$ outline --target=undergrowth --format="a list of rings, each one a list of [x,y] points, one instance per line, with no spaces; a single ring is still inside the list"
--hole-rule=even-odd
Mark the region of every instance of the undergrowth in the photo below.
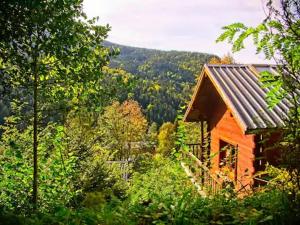
[[[121,199],[113,196],[108,197],[101,193],[91,193],[79,208],[58,207],[48,213],[33,214],[26,217],[13,215],[8,212],[1,214],[1,224],[15,224],[26,225],[30,224],[34,225],[43,224],[75,224],[94,225],[98,224],[113,225],[176,224],[269,224],[279,225],[284,224],[300,224],[299,210],[291,206],[288,194],[275,188],[262,190],[242,199],[234,197],[221,193],[219,195],[209,198],[204,198],[199,195],[181,168],[179,163],[163,157],[157,156],[150,163],[149,159],[140,165],[140,172],[136,172],[132,175],[125,199]]]

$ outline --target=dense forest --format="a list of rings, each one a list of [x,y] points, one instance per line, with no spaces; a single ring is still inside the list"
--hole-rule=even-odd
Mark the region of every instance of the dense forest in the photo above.
[[[122,70],[116,70],[115,73],[125,70],[132,81],[133,85],[124,95],[125,99],[128,95],[139,102],[147,118],[151,122],[155,122],[160,125],[164,122],[170,121],[173,122],[180,107],[186,105],[191,95],[193,87],[203,65],[215,56],[209,54],[193,52],[173,51],[163,51],[143,48],[139,48],[120,45],[105,41],[104,46],[117,49],[120,51],[110,62],[110,67]],[[0,125],[3,121],[3,117],[9,115],[9,106],[1,98],[0,103]]]
[[[203,64],[209,61],[218,64],[233,63],[233,58],[229,55],[222,59],[209,54],[174,51],[163,51],[122,46],[105,41],[110,31],[110,26],[99,25],[96,18],[88,18],[84,11],[83,0],[58,1],[54,0],[1,0],[0,12],[0,224],[7,225],[127,225],[174,224],[178,225],[201,224],[235,224],[292,225],[300,224],[300,82],[300,6],[296,0],[281,0],[281,11],[277,10],[272,0],[265,5],[269,17],[255,27],[249,27],[241,23],[236,23],[226,26],[217,41],[228,41],[236,52],[243,49],[245,40],[252,36],[258,53],[264,53],[267,59],[276,59],[278,71],[274,73],[265,71],[258,75],[263,86],[268,92],[266,99],[270,109],[285,97],[289,97],[289,113],[275,145],[281,157],[276,165],[263,164],[264,169],[250,177],[246,169],[245,174],[250,181],[258,177],[263,183],[256,185],[250,182],[238,190],[234,187],[240,180],[231,178],[227,166],[236,165],[238,149],[227,144],[216,153],[210,154],[209,126],[205,123],[187,123],[182,120],[182,112],[176,113],[187,101]],[[255,164],[253,157],[264,161],[263,155],[257,155],[256,150],[268,152],[269,148],[254,148],[249,159],[243,159],[245,164]],[[222,161],[215,163],[220,169],[219,173],[212,171],[214,159],[222,155]],[[273,130],[265,130],[264,136],[273,136]],[[255,134],[246,134],[252,140]]]
[[[168,121],[174,121],[175,118],[180,107],[186,105],[192,93],[195,82],[201,71],[203,65],[216,56],[209,54],[193,52],[173,51],[165,51],[142,48],[138,48],[115,44],[110,42],[105,42],[104,45],[111,47],[120,49],[120,54],[111,60],[110,65],[114,68],[121,68],[130,73],[131,73],[136,80],[136,85],[133,91],[134,93],[134,99],[140,103],[149,121],[161,124]]]

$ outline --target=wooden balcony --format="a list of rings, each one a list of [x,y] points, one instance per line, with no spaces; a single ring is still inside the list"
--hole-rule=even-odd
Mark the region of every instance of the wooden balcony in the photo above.
[[[191,180],[197,188],[200,194],[204,196],[213,195],[217,194],[221,190],[227,185],[231,184],[235,191],[237,195],[244,196],[245,194],[249,194],[256,188],[266,185],[269,182],[261,177],[253,177],[254,185],[246,184],[248,185],[243,185],[241,181],[237,180],[238,179],[233,180],[221,173],[214,173],[211,169],[210,157],[206,148],[200,144],[188,144],[190,151],[185,153],[185,159],[187,159],[186,163],[182,161],[182,166],[187,174],[191,179]]]
[[[188,144],[190,152],[185,153],[186,157],[190,159],[189,164],[183,162],[182,165],[185,171],[191,179],[192,181],[198,189],[199,193],[205,196],[217,194],[223,187],[224,183],[222,177],[216,174],[213,174],[210,168],[210,162],[209,153],[208,149],[204,146],[200,144]]]
[[[203,158],[203,148],[201,144],[187,144],[189,148],[191,153],[197,158],[200,160]]]

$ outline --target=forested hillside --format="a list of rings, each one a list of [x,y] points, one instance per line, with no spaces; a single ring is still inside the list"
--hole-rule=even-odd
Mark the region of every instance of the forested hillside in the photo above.
[[[199,74],[204,63],[208,62],[214,56],[206,53],[175,51],[165,51],[125,46],[116,44],[109,42],[105,42],[104,45],[107,46],[120,49],[120,54],[112,59],[110,67],[121,68],[133,75],[135,79],[133,94],[133,98],[140,103],[146,116],[150,122],[155,122],[159,124],[168,121],[174,121],[177,114],[177,111],[181,105],[185,105],[189,99],[198,74]],[[7,105],[0,99],[0,125],[2,122],[3,117],[9,115]]]
[[[208,62],[214,56],[206,53],[175,51],[165,51],[142,48],[132,47],[116,44],[107,41],[104,45],[120,49],[120,54],[111,61],[111,66],[117,68],[121,68],[134,75],[137,80],[136,86],[134,90],[134,99],[138,101],[142,106],[147,117],[151,121],[160,124],[167,121],[173,121],[175,118],[180,105],[185,105],[191,94],[191,90],[194,85],[198,74],[199,74],[204,63]]]

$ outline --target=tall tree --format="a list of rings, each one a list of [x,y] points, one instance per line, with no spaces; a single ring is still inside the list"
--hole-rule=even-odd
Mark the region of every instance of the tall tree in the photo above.
[[[115,151],[116,155],[115,159],[122,160],[126,160],[130,158],[134,157],[135,153],[132,144],[134,143],[140,145],[144,138],[146,134],[148,123],[147,125],[147,121],[142,113],[140,105],[136,101],[132,100],[128,100],[120,104],[119,102],[115,102],[110,106],[106,107],[103,114],[99,119],[99,122],[102,126],[101,130],[99,130],[100,135],[102,138],[102,146],[109,150]]]
[[[101,96],[101,86],[97,85],[98,78],[102,76],[102,67],[107,64],[108,60],[112,53],[101,45],[109,30],[109,26],[98,26],[95,19],[88,20],[82,9],[82,0],[59,1],[53,0],[2,0],[0,10],[0,67],[1,81],[4,94],[10,94],[12,102],[11,107],[16,117],[14,121],[18,123],[21,128],[27,127],[31,122],[33,126],[33,135],[32,139],[33,149],[33,168],[34,166],[32,201],[37,208],[38,192],[38,134],[41,123],[51,119],[58,108],[63,112],[81,104],[96,103]]]

